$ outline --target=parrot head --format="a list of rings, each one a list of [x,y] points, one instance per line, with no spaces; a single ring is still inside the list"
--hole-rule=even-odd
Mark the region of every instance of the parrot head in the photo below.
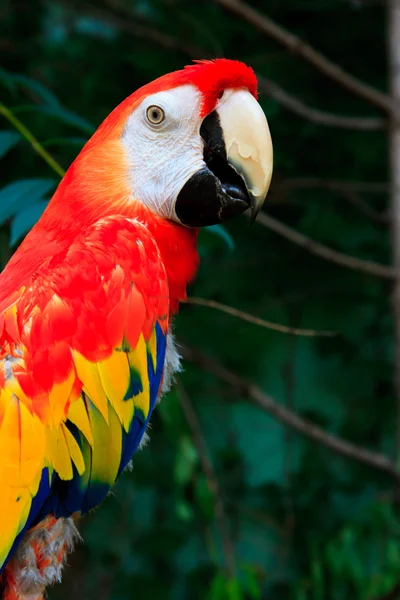
[[[2,275],[2,292],[4,296],[13,291],[15,283],[12,274],[16,264],[21,276],[27,276],[54,254],[69,247],[73,241],[95,223],[114,214],[140,220],[155,238],[167,272],[170,294],[171,311],[177,311],[179,303],[186,298],[186,284],[193,280],[199,264],[197,237],[199,227],[221,223],[250,209],[253,220],[263,204],[271,181],[273,160],[272,143],[266,118],[257,100],[257,79],[252,69],[239,61],[224,59],[198,61],[184,69],[167,74],[138,89],[114,109],[98,128],[72,163],[38,222],[24,240]]]
[[[271,181],[273,158],[271,138],[266,118],[257,100],[257,81],[253,70],[241,62],[224,59],[217,59],[212,61],[200,61],[181,70],[166,75],[142,87],[120,104],[106,119],[82,151],[72,169],[78,177],[74,178],[87,188],[83,193],[86,205],[90,197],[101,197],[107,189],[108,198],[117,195],[119,204],[137,202],[148,209],[154,216],[193,228],[221,223],[250,209],[253,220],[264,202]]]

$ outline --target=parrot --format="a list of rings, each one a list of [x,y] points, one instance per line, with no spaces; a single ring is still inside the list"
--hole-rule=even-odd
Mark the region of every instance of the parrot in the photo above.
[[[104,120],[69,167],[38,222],[27,235],[0,275],[0,593],[3,600],[42,600],[47,587],[60,581],[67,556],[79,539],[79,520],[102,502],[148,437],[146,431],[154,408],[172,384],[182,365],[171,322],[187,297],[187,287],[194,279],[199,265],[198,238],[200,227],[220,224],[249,210],[254,221],[269,191],[273,166],[273,148],[267,119],[257,99],[257,79],[253,69],[241,61],[219,58],[197,61],[146,84],[121,102]]]

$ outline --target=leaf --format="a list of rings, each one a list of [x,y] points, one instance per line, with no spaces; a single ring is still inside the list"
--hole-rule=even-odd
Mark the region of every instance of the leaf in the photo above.
[[[261,587],[258,580],[255,567],[250,566],[246,566],[244,569],[245,590],[250,598],[253,600],[260,600],[261,596]]]
[[[180,446],[177,455],[175,465],[175,481],[183,486],[190,481],[196,464],[198,459],[196,449],[193,444],[191,439],[187,436],[182,436]]]
[[[27,87],[34,92],[43,100],[46,105],[55,107],[59,107],[59,102],[57,98],[48,88],[38,81],[27,76],[19,74],[10,74],[12,81],[19,84],[23,87]]]
[[[311,576],[312,582],[313,596],[314,600],[324,600],[325,595],[324,594],[324,579],[322,565],[320,561],[314,558],[311,564]]]
[[[203,474],[200,474],[196,481],[195,494],[197,509],[204,517],[206,519],[210,520],[213,518],[214,510],[214,501],[212,493],[208,482],[206,478]]]
[[[12,75],[2,68],[0,68],[0,83],[2,83],[9,91],[12,95],[15,95],[15,83],[13,80]]]
[[[306,590],[302,587],[298,587],[296,586],[294,590],[295,600],[308,600],[308,596]]]
[[[21,137],[19,134],[13,131],[0,131],[0,158],[1,158],[20,141]]]
[[[190,505],[186,500],[181,500],[176,503],[176,513],[179,519],[185,522],[189,522],[189,521],[193,520],[194,514],[193,509]]]
[[[94,37],[102,38],[108,40],[113,40],[116,36],[116,29],[113,25],[108,23],[103,20],[92,17],[86,16],[82,16],[77,19],[75,26],[75,30],[80,33],[86,35]]]
[[[75,145],[83,147],[83,146],[87,141],[88,138],[80,137],[69,137],[65,138],[59,137],[61,138],[51,138],[47,140],[41,142],[42,146],[46,148],[53,146],[62,146]]]
[[[9,184],[0,190],[0,224],[4,222],[18,213],[21,207],[26,208],[44,197],[48,192],[54,188],[57,182],[53,179],[47,178],[31,178],[17,181]]]
[[[226,585],[226,581],[224,576],[222,573],[218,573],[213,580],[207,596],[207,600],[224,600],[226,597],[225,593]]]
[[[14,106],[13,111],[15,114],[20,113],[25,113],[34,112],[43,114],[56,119],[65,124],[76,128],[88,135],[92,135],[96,128],[87,120],[68,109],[67,109],[60,105],[56,106],[25,104]]]
[[[235,246],[234,240],[228,231],[221,225],[220,224],[216,225],[210,226],[206,228],[206,231],[210,232],[215,235],[222,239],[226,244],[230,251],[233,251]]]
[[[36,106],[28,107],[32,110],[46,114],[48,116],[53,117],[68,125],[72,126],[80,130],[89,135],[93,134],[96,128],[89,122],[72,111],[63,107],[60,105],[56,106],[52,105],[50,106]]]
[[[30,230],[40,218],[48,203],[48,200],[41,200],[19,212],[12,221],[10,231],[10,245],[12,246]]]
[[[397,540],[390,539],[387,544],[386,553],[386,562],[387,566],[395,572],[398,572],[400,567],[400,551],[399,546]]]
[[[241,589],[240,582],[236,579],[230,579],[226,584],[226,596],[227,600],[244,600],[244,597]]]

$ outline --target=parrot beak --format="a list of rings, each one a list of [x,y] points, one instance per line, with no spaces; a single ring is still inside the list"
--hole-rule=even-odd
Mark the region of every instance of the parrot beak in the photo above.
[[[175,213],[182,224],[194,227],[212,225],[225,221],[241,214],[247,209],[251,208],[251,222],[254,221],[265,200],[271,182],[273,163],[273,148],[267,120],[257,100],[246,89],[234,90],[227,89],[219,101],[215,110],[203,119],[200,131],[204,144],[204,167],[191,176],[179,193],[175,206]]]
[[[228,162],[245,181],[251,205],[251,223],[255,220],[265,200],[271,181],[273,166],[273,146],[267,120],[261,107],[255,98],[247,90],[226,90],[218,110],[219,117],[224,139]]]

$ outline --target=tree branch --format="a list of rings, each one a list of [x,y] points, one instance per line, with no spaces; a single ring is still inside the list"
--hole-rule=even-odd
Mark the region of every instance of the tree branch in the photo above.
[[[339,128],[348,130],[373,131],[385,129],[387,125],[386,120],[381,118],[365,118],[341,116],[319,110],[308,106],[287,92],[274,82],[258,74],[259,90],[274,99],[287,109],[311,122],[321,125]]]
[[[387,194],[390,190],[390,184],[383,182],[369,182],[325,179],[321,177],[305,177],[303,178],[298,178],[286,179],[276,184],[280,187],[291,189],[298,189],[321,188],[329,190],[341,192],[345,191],[366,194]]]
[[[389,191],[389,185],[385,183],[348,181],[344,180],[332,180],[321,178],[301,178],[287,179],[273,183],[272,192],[299,190],[315,189],[319,188],[334,192],[358,209],[362,214],[371,220],[381,225],[388,225],[390,222],[390,211],[385,211],[379,212],[370,206],[361,196],[361,194],[387,194]]]
[[[64,5],[78,10],[80,15],[84,11],[94,17],[106,23],[114,26],[121,31],[131,34],[138,38],[150,41],[167,50],[179,51],[193,58],[207,57],[203,50],[189,43],[184,43],[174,37],[155,28],[136,15],[132,15],[127,12],[105,9],[86,2],[77,2],[73,0],[58,0]]]
[[[190,348],[180,345],[183,357],[206,370],[222,381],[235,388],[237,392],[258,407],[272,415],[282,424],[292,428],[302,435],[325,446],[340,455],[352,459],[377,470],[390,474],[398,478],[400,474],[397,470],[395,464],[387,456],[358,446],[329,433],[308,420],[301,417],[280,404],[253,384],[248,382],[207,357]]]
[[[180,380],[177,383],[179,394],[180,403],[193,437],[193,441],[196,447],[201,465],[207,481],[208,486],[213,498],[214,506],[214,512],[223,548],[227,574],[230,578],[235,576],[235,563],[233,546],[229,535],[224,505],[218,479],[213,468],[202,432],[200,423],[198,419],[190,398]]]
[[[299,336],[314,337],[318,336],[325,337],[331,337],[339,334],[338,332],[330,331],[320,331],[308,329],[300,329],[286,326],[265,320],[227,305],[212,300],[196,297],[188,297],[186,303],[203,306],[215,309],[261,327],[283,333]]]
[[[386,112],[387,114],[391,114],[394,109],[392,102],[389,96],[356,78],[331,61],[300,38],[289,32],[266,16],[260,13],[241,0],[213,0],[218,4],[229,10],[239,16],[260,31],[266,34],[284,46],[290,51],[306,60],[321,72],[346,89]]]
[[[305,249],[311,253],[343,267],[387,279],[393,279],[396,273],[395,268],[371,261],[364,260],[348,255],[344,254],[315,241],[303,234],[293,229],[276,219],[264,213],[260,213],[257,218],[257,222],[285,238]]]
[[[273,182],[272,187],[272,194],[282,192],[286,192],[294,190],[324,189],[333,192],[354,206],[359,212],[372,221],[381,225],[389,225],[390,221],[390,210],[380,212],[371,207],[361,196],[361,194],[386,194],[389,190],[389,186],[384,183],[371,183],[365,182],[332,180],[315,177],[306,177],[295,179],[286,179],[281,181]]]
[[[347,201],[360,211],[359,212],[371,220],[380,225],[384,225],[388,226],[390,222],[390,215],[386,212],[382,213],[371,208],[361,197],[358,192],[342,190],[337,192],[339,194]]]
[[[89,3],[81,3],[77,6],[75,0],[58,0],[63,4],[71,8],[79,8],[80,13],[83,10],[88,14],[116,27],[120,30],[133,35],[141,39],[150,40],[165,49],[179,51],[192,58],[208,57],[209,53],[198,47],[182,42],[150,25],[133,19],[126,13],[121,13],[107,9],[100,8]],[[309,107],[291,95],[274,82],[257,74],[260,90],[268,96],[274,99],[289,110],[313,123],[333,127],[363,131],[372,131],[384,129],[386,125],[386,120],[379,118],[363,118],[339,116]]]

